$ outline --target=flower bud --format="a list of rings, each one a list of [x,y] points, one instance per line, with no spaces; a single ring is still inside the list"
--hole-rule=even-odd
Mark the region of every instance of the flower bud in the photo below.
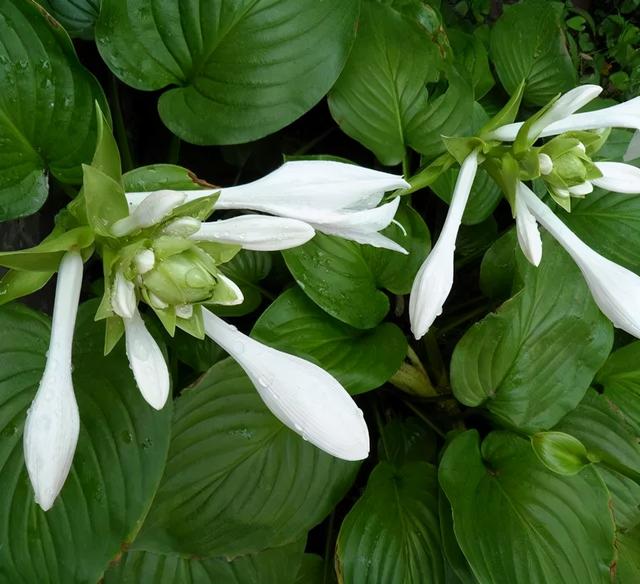
[[[144,274],[150,271],[154,267],[155,263],[155,255],[153,251],[149,249],[144,249],[136,254],[133,261],[138,274]]]

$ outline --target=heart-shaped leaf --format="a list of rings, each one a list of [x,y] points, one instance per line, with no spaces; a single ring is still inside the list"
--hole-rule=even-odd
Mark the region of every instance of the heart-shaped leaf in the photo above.
[[[614,525],[608,505],[608,492],[596,470],[589,466],[575,476],[561,476],[546,469],[534,454],[528,441],[509,432],[492,432],[481,444],[477,431],[467,431],[455,438],[446,449],[440,465],[439,480],[452,506],[456,537],[478,581],[484,584],[503,584],[509,582],[561,582],[565,584],[611,584],[610,570],[614,559]]]
[[[337,544],[337,568],[344,584],[387,584],[391,582],[407,582],[444,584],[444,562],[441,547],[438,511],[438,488],[436,467],[424,462],[410,462],[398,467],[383,461],[375,468],[370,477],[365,492],[348,514],[341,527]]]
[[[193,387],[185,391],[176,402],[171,443],[165,475],[142,532],[134,544],[134,549],[203,556],[219,555],[232,556],[255,552],[295,540],[324,518],[342,497],[353,481],[359,465],[338,460],[322,452],[282,425],[265,406],[254,387],[237,364],[228,359],[217,364]]]
[[[354,39],[355,25],[359,10],[359,0],[241,0],[233,3],[216,0],[201,8],[198,0],[164,3],[160,11],[152,0],[103,0],[96,28],[96,40],[101,54],[113,72],[126,83],[138,89],[150,91],[172,87],[160,96],[158,108],[162,119],[169,129],[186,141],[199,144],[226,144],[248,142],[278,130],[302,115],[324,96],[340,73]]]
[[[103,112],[109,112],[103,92],[94,78],[79,62],[70,39],[61,26],[34,2],[21,0],[5,0],[0,8],[0,86],[2,98],[0,102],[0,221],[31,214],[37,211],[45,202],[48,192],[47,171],[63,183],[80,183],[82,176],[81,163],[90,161],[95,147],[96,139],[95,101],[98,101]]]
[[[452,388],[457,399],[470,406],[482,405],[504,423],[532,432],[549,429],[580,402],[596,372],[604,362],[611,348],[613,338],[611,325],[599,311],[578,269],[565,252],[548,235],[543,238],[544,256],[539,268],[532,267],[519,252],[518,266],[525,287],[495,312],[472,326],[457,345],[452,358],[451,371]]]
[[[98,303],[92,302],[80,308],[74,348],[74,385],[81,417],[81,429],[72,469],[58,500],[46,514],[37,507],[23,461],[22,435],[26,412],[35,394],[44,365],[49,338],[49,322],[45,317],[16,305],[0,309],[0,323],[3,329],[12,331],[0,339],[0,368],[2,372],[0,414],[0,488],[3,494],[0,510],[0,538],[5,544],[0,549],[0,580],[5,582],[94,583],[100,578],[107,565],[135,536],[141,525],[159,482],[164,466],[169,440],[171,407],[158,412],[147,405],[134,383],[122,346],[107,357],[103,356],[103,328],[92,320]]]
[[[407,343],[402,330],[392,323],[383,323],[372,329],[364,331],[352,327],[329,316],[315,304],[298,288],[292,288],[278,297],[260,317],[253,328],[252,336],[265,344],[316,362],[336,377],[352,395],[380,387],[399,369],[407,353]]]

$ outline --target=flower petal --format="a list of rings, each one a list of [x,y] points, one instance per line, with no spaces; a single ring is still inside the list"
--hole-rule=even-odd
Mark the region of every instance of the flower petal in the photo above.
[[[132,211],[129,216],[119,220],[114,223],[111,228],[111,232],[117,237],[122,237],[139,229],[152,226],[158,223],[172,212],[176,208],[185,202],[187,196],[185,192],[169,190],[162,190],[144,194],[146,195]]]
[[[79,415],[72,382],[72,343],[81,287],[83,268],[82,258],[78,252],[67,252],[63,258],[59,268],[49,349],[44,373],[34,400],[27,414],[23,439],[26,467],[34,489],[36,502],[46,511],[52,507],[66,480],[73,460],[79,433]]]
[[[436,317],[442,313],[443,306],[451,290],[453,283],[455,242],[478,166],[478,154],[475,150],[464,160],[455,186],[447,216],[440,237],[418,272],[413,284],[410,297],[409,308],[412,332],[417,340],[426,334]]]
[[[572,257],[580,269],[590,289],[594,300],[604,315],[608,317],[615,326],[640,339],[640,276],[602,256],[589,247],[572,232],[528,187],[522,185],[523,200],[540,223],[544,226]]]
[[[602,177],[591,180],[592,184],[605,190],[625,194],[640,194],[640,169],[634,166],[617,162],[596,162],[595,164],[598,169],[602,173]]]
[[[126,351],[130,366],[139,389],[144,399],[154,408],[158,410],[163,408],[167,400],[170,389],[170,379],[168,369],[163,354],[153,337],[148,331],[137,308],[132,317],[123,319],[125,329]]]
[[[530,263],[537,267],[540,263],[542,256],[542,241],[536,220],[523,200],[520,194],[521,183],[517,190],[515,203],[516,213],[516,227],[518,242],[523,253]]]
[[[131,318],[136,310],[137,302],[134,283],[127,279],[121,271],[117,271],[115,277],[114,284],[111,293],[111,305],[114,313],[123,318]]]
[[[571,196],[578,197],[584,197],[592,192],[593,192],[593,185],[590,181],[585,181],[585,182],[569,187],[568,190]]]
[[[275,251],[287,249],[299,246],[312,239],[316,231],[307,223],[293,219],[260,215],[244,215],[235,218],[205,223],[202,224],[197,232],[191,236],[191,239],[202,241],[212,241],[239,245],[246,249],[260,251]]]
[[[303,359],[266,346],[239,332],[209,311],[204,308],[203,315],[206,334],[230,354],[247,373],[266,405],[281,422],[319,448],[334,456],[347,460],[360,460],[368,457],[369,447],[368,430],[361,411],[350,396],[335,378],[319,367]]]
[[[623,161],[631,161],[640,158],[640,130],[636,130],[633,136],[623,157]]]

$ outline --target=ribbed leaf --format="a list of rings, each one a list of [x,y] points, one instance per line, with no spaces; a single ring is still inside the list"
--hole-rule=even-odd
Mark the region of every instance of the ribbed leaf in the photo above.
[[[103,358],[103,328],[92,320],[98,304],[93,302],[81,307],[74,346],[74,385],[80,411],[81,429],[73,466],[60,497],[46,515],[36,506],[23,461],[22,435],[26,411],[35,394],[44,365],[49,335],[49,324],[47,318],[18,306],[0,309],[0,326],[12,334],[0,337],[0,396],[0,489],[3,493],[0,518],[0,581],[13,584],[54,583],[95,584],[113,557],[120,552],[121,546],[132,540],[139,529],[158,485],[167,453],[171,411],[169,406],[160,412],[153,410],[142,398],[134,382],[121,346]]]
[[[225,144],[247,142],[276,131],[302,115],[324,96],[340,73],[354,39],[355,25],[359,10],[359,0],[241,0],[233,2],[218,0],[202,3],[198,0],[188,0],[167,3],[160,0],[103,0],[96,28],[96,39],[101,54],[113,72],[126,83],[136,88],[149,91],[172,87],[160,97],[158,107],[162,120],[171,130],[186,141],[199,144]]]
[[[595,469],[588,467],[575,476],[560,476],[546,469],[534,454],[527,440],[507,432],[492,432],[481,445],[477,431],[467,431],[454,439],[446,450],[440,466],[439,480],[453,508],[454,526],[457,539],[479,582],[486,584],[524,583],[607,584],[611,582],[610,567],[614,559],[614,526],[608,503],[608,493]]]
[[[329,316],[315,304],[298,288],[292,288],[278,297],[260,317],[253,328],[252,336],[268,345],[316,362],[337,378],[350,393],[355,394],[380,387],[399,369],[407,353],[407,343],[403,332],[393,323],[383,323],[367,331],[356,329]]]
[[[444,564],[441,547],[438,513],[438,489],[436,468],[425,462],[410,462],[398,467],[382,461],[373,471],[364,494],[353,507],[342,524],[337,543],[337,558],[340,581],[346,584],[358,584],[419,583],[444,584]]]
[[[497,311],[471,327],[458,344],[453,355],[451,369],[452,386],[456,398],[469,406],[482,405],[502,421],[528,431],[548,430],[577,405],[584,395],[596,372],[606,359],[612,344],[612,327],[597,308],[578,269],[568,256],[549,236],[543,240],[544,251],[542,263],[536,270],[519,254],[518,262],[524,288]]]
[[[93,77],[79,62],[70,39],[62,28],[34,2],[23,0],[4,0],[0,5],[0,221],[31,214],[38,210],[48,196],[48,172],[64,183],[80,183],[82,176],[81,163],[90,161],[95,147],[96,133],[95,99],[99,101],[104,113],[108,110],[101,88]]]
[[[322,452],[283,426],[265,407],[252,384],[237,364],[228,359],[217,364],[193,387],[185,391],[176,402],[171,443],[165,475],[142,532],[134,544],[134,549],[203,556],[221,555],[230,556],[255,552],[296,540],[324,518],[342,497],[353,481],[359,465],[338,460]]]
[[[270,549],[253,555],[241,556],[232,560],[218,558],[201,560],[181,558],[175,555],[161,555],[148,552],[129,552],[120,560],[119,564],[111,568],[105,575],[104,584],[293,584],[303,555],[304,540],[280,548]]]
[[[64,27],[70,36],[86,39],[93,39],[93,29],[100,10],[100,0],[43,0],[40,4],[44,6]]]

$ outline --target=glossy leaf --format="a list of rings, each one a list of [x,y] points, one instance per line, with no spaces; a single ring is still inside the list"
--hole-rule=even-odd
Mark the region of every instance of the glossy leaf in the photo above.
[[[362,6],[357,38],[346,65],[330,94],[329,101],[332,115],[343,131],[373,151],[379,160],[386,165],[395,165],[402,161],[416,131],[416,121],[420,113],[428,108],[428,92],[425,84],[438,80],[439,53],[437,45],[429,39],[419,24],[400,12],[397,6],[367,0]]]
[[[268,345],[315,362],[336,377],[352,395],[381,387],[399,368],[407,354],[407,342],[402,330],[392,323],[383,323],[367,331],[356,329],[328,315],[308,298],[297,286],[285,292],[275,300],[259,318],[253,328],[252,337]]]
[[[634,584],[640,580],[640,528],[636,528],[630,533],[619,535],[617,540],[618,558],[616,566],[616,584]]]
[[[456,60],[460,65],[462,69],[466,71],[470,77],[473,86],[475,99],[479,100],[492,88],[495,83],[489,64],[487,52],[481,40],[474,34],[468,34],[458,29],[449,29],[448,35]]]
[[[136,536],[153,497],[162,473],[167,453],[171,410],[170,405],[160,412],[150,408],[142,398],[133,380],[121,346],[108,357],[103,357],[103,329],[92,320],[97,304],[92,302],[80,308],[74,348],[74,385],[80,411],[81,429],[73,466],[60,497],[46,515],[36,506],[23,461],[22,434],[26,412],[35,394],[44,366],[49,337],[49,321],[44,317],[17,305],[0,310],[1,328],[13,331],[0,339],[1,396],[0,488],[4,494],[0,508],[0,530],[2,540],[11,544],[0,547],[0,580],[6,582],[42,582],[66,584],[73,582],[97,582],[112,558]]]
[[[259,252],[248,250],[242,250],[229,261],[219,267],[222,272],[239,286],[244,296],[244,300],[242,304],[235,306],[210,306],[216,314],[223,316],[239,316],[251,313],[257,309],[262,302],[263,294],[260,287],[260,282],[266,278],[270,272],[273,264],[271,254],[267,252]]]
[[[613,338],[611,324],[598,310],[578,269],[568,256],[549,236],[543,239],[544,254],[540,267],[535,269],[518,253],[519,270],[524,284],[523,289],[492,314],[470,328],[457,345],[452,358],[451,377],[454,394],[460,402],[473,406],[483,405],[502,422],[530,432],[549,429],[580,402],[599,367],[603,364],[611,348]]]
[[[126,173],[123,176],[124,185],[127,192],[150,192],[163,189],[174,190],[196,190],[203,187],[210,188],[214,186],[207,183],[199,178],[190,171],[182,167],[168,164],[156,164],[137,168]]]
[[[170,130],[186,141],[199,144],[227,144],[249,142],[278,130],[302,115],[324,96],[340,73],[354,39],[355,25],[359,10],[359,0],[329,0],[321,3],[311,0],[244,0],[232,3],[216,0],[202,8],[197,0],[173,3],[150,0],[103,0],[96,28],[96,38],[101,55],[115,74],[126,83],[138,89],[150,91],[168,88],[161,96],[158,105],[160,116]]]
[[[99,0],[44,0],[40,3],[53,16],[62,24],[70,36],[89,40],[93,40],[93,32],[100,8],[100,4]]]
[[[426,462],[412,462],[397,467],[381,461],[371,474],[365,492],[348,514],[341,527],[337,544],[337,568],[343,584],[386,584],[390,582],[420,582],[438,584],[444,584],[444,563],[441,547],[438,511],[438,488],[436,468]]]
[[[165,474],[143,529],[133,547],[140,550],[203,556],[221,555],[230,556],[255,552],[286,543],[298,538],[324,518],[342,497],[353,481],[359,465],[338,460],[322,452],[282,425],[266,408],[255,389],[238,365],[228,359],[217,364],[194,386],[184,392],[176,402],[170,450]]]
[[[173,555],[161,555],[148,552],[129,552],[120,561],[118,565],[111,567],[105,575],[104,584],[289,584],[293,584],[303,555],[303,540],[280,548],[271,549],[252,555],[242,556],[232,559],[217,558],[207,559],[188,559]]]
[[[576,474],[590,463],[586,449],[582,443],[577,438],[572,435],[556,431],[548,431],[544,432],[538,432],[531,437],[531,443],[534,451],[542,463],[551,471],[561,475],[571,476]]]
[[[38,210],[46,200],[48,192],[48,172],[63,183],[80,183],[82,178],[81,163],[91,160],[96,141],[95,102],[99,102],[104,112],[108,111],[102,90],[91,74],[79,62],[70,39],[60,25],[34,2],[19,0],[5,0],[0,7],[0,85],[2,97],[0,101],[0,221],[31,214]]]
[[[484,584],[502,584],[508,582],[561,582],[565,584],[609,584],[611,580],[610,570],[614,559],[614,527],[608,504],[608,492],[596,470],[590,467],[573,476],[560,476],[546,469],[534,454],[528,441],[509,432],[492,432],[481,444],[477,431],[467,431],[455,438],[445,451],[439,470],[440,483],[452,505],[456,537],[478,580]]]
[[[558,4],[544,0],[526,0],[514,6],[505,6],[504,12],[491,31],[491,56],[501,83],[510,94],[514,93],[521,81],[525,80],[524,100],[529,103],[542,106],[558,94],[572,88],[577,84],[576,71],[569,54]]]

